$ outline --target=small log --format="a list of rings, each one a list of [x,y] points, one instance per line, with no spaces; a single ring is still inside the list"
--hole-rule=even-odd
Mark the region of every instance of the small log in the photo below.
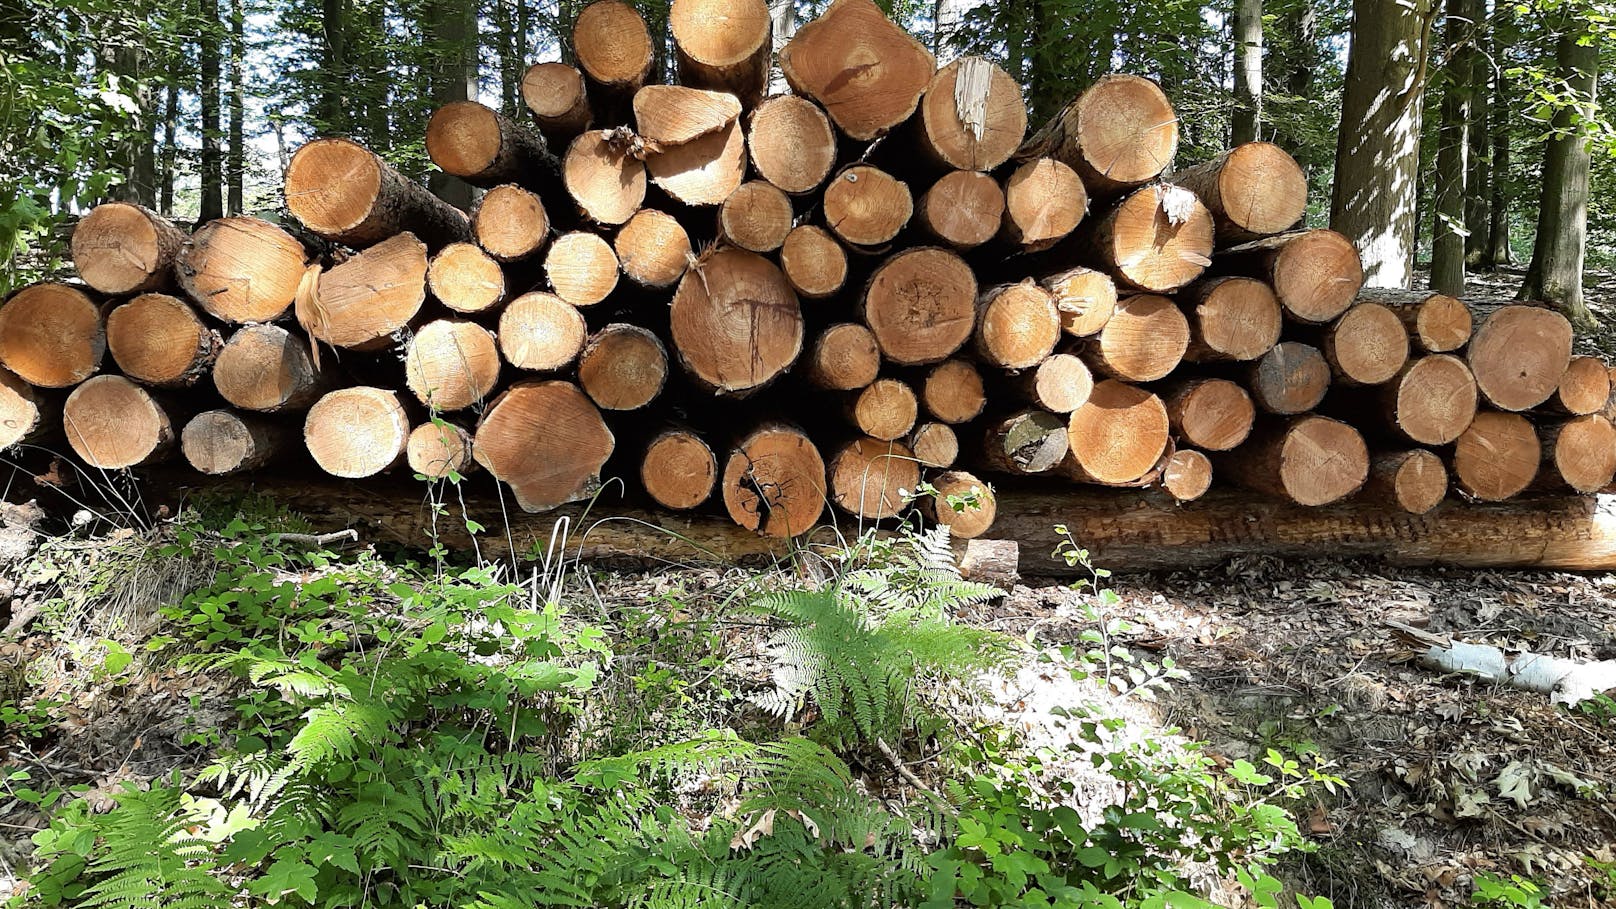
[[[805,335],[799,301],[777,266],[757,254],[733,248],[721,248],[696,262],[681,280],[670,309],[672,341],[685,371],[704,387],[719,394],[745,394],[766,385],[792,366],[801,352]]]
[[[321,469],[334,476],[351,479],[370,477],[394,467],[404,459],[411,426],[402,400],[394,390],[369,386],[356,386],[332,391],[321,397],[308,411],[303,428],[304,444]]]
[[[818,102],[844,134],[856,141],[865,142],[877,138],[903,123],[914,113],[935,72],[936,61],[920,42],[887,18],[873,0],[836,0],[815,20],[800,27],[779,54],[780,69],[794,92]]]
[[[278,426],[260,417],[246,415],[227,409],[204,411],[187,422],[181,433],[181,450],[186,461],[199,472],[213,476],[229,475],[260,469],[285,449],[285,432]]]
[[[369,150],[351,140],[330,138],[308,142],[293,154],[285,176],[284,192],[288,209],[305,227],[328,240],[356,247],[370,246],[407,230],[435,249],[456,241],[474,240],[467,215],[430,193],[425,187],[403,176]]]
[[[579,310],[558,296],[542,292],[533,292],[514,299],[501,313],[498,329],[498,346],[506,361],[518,369],[546,372],[560,371],[570,366],[579,356],[586,342],[588,332],[584,317]]]
[[[420,312],[426,298],[427,246],[411,234],[403,233],[363,250],[318,276],[311,292],[298,294],[295,309],[297,320],[311,337],[336,347],[360,350],[377,350],[390,344],[392,336],[406,328]]]
[[[857,164],[840,171],[826,187],[822,202],[822,209],[826,224],[835,235],[851,246],[868,248],[879,247],[891,241],[909,221],[913,214],[913,199],[907,186],[884,171],[866,164]],[[844,0],[844,2],[862,2],[862,0]]]
[[[1219,464],[1220,475],[1226,474],[1242,486],[1305,506],[1320,506],[1337,502],[1358,491],[1367,480],[1369,463],[1367,447],[1357,430],[1345,423],[1316,415],[1309,414],[1259,430],[1238,451],[1225,456]]]
[[[1481,411],[1457,440],[1451,464],[1455,485],[1466,494],[1483,501],[1502,501],[1518,495],[1528,487],[1538,473],[1542,457],[1542,445],[1532,424],[1520,414],[1495,411]]]
[[[821,186],[829,175],[837,154],[836,136],[823,110],[811,101],[795,95],[779,95],[763,101],[751,114],[747,134],[747,146],[752,164],[759,177],[791,195],[800,195],[812,192]]]
[[[830,458],[828,473],[830,497],[833,504],[855,517],[882,519],[897,516],[907,503],[907,497],[920,483],[920,467],[913,452],[900,442],[861,438],[843,445]]]
[[[1020,544],[1013,540],[975,540],[961,540],[954,546],[961,578],[986,584],[1007,592],[1013,591],[1019,580]]]
[[[1616,426],[1600,414],[1586,414],[1536,427],[1543,447],[1539,480],[1549,488],[1569,489],[1580,494],[1592,494],[1609,486],[1616,475]]]
[[[1025,139],[1028,117],[1020,85],[1004,69],[979,56],[963,56],[942,67],[932,78],[920,102],[918,115],[914,121],[921,151],[938,166],[969,171],[991,171],[1008,160]]]
[[[92,289],[108,295],[125,295],[162,290],[172,286],[174,262],[187,238],[185,232],[163,217],[137,204],[126,202],[110,202],[97,206],[81,218],[74,229],[71,242],[72,260],[79,275]]]
[[[1610,369],[1600,358],[1591,356],[1580,356],[1572,358],[1554,394],[1545,404],[1549,409],[1573,415],[1583,415],[1599,413],[1611,398],[1612,388]]]
[[[1361,495],[1365,500],[1392,506],[1410,514],[1427,514],[1446,498],[1448,487],[1448,472],[1441,459],[1429,450],[1412,449],[1378,454],[1372,459],[1367,482]]]
[[[1093,373],[1080,357],[1064,353],[1051,355],[1032,369],[1014,379],[1021,395],[1037,407],[1058,414],[1068,414],[1085,404],[1094,388]]]
[[[812,299],[821,299],[835,295],[844,286],[848,273],[847,253],[838,241],[821,227],[803,224],[792,229],[781,246],[779,255],[780,265],[788,281],[800,296]]]
[[[1140,294],[1123,298],[1116,306],[1113,315],[1084,350],[1084,356],[1095,371],[1109,377],[1141,382],[1158,380],[1170,374],[1182,362],[1190,340],[1190,329],[1183,313],[1171,299],[1155,295]]]
[[[482,403],[491,395],[498,382],[501,364],[500,349],[493,333],[470,321],[436,320],[426,324],[410,338],[404,354],[406,386],[417,399],[434,411],[445,412],[460,410]]]
[[[990,423],[984,432],[983,459],[985,467],[1000,472],[1027,475],[1047,472],[1057,467],[1069,452],[1068,425],[1064,416],[1036,409],[1027,409]]]
[[[435,110],[427,123],[425,144],[429,157],[440,169],[473,185],[486,188],[508,183],[525,183],[539,187],[554,186],[557,164],[543,137],[479,102],[467,100],[449,103]]]
[[[107,470],[130,468],[158,461],[172,452],[175,440],[174,427],[167,409],[146,389],[121,376],[105,375],[87,378],[69,394],[63,406],[63,426],[69,444],[77,456],[91,467]]]
[[[753,430],[736,445],[727,458],[721,485],[723,501],[730,518],[742,527],[770,537],[787,538],[798,536],[813,528],[822,513],[827,496],[826,466],[817,448],[801,430],[772,422]]]
[[[1378,303],[1367,302],[1354,305],[1324,331],[1321,348],[1337,379],[1348,385],[1376,385],[1392,380],[1408,362],[1410,345],[1407,331],[1398,317],[1392,310]]]
[[[1113,315],[1118,298],[1115,282],[1105,273],[1078,266],[1045,278],[1040,282],[1054,297],[1061,316],[1063,330],[1072,337],[1089,337],[1101,331]]]
[[[1163,390],[1162,394],[1172,431],[1190,446],[1210,451],[1227,451],[1243,443],[1251,433],[1255,419],[1255,409],[1250,396],[1239,384],[1225,379],[1200,377],[1180,380]]]
[[[1441,353],[1459,351],[1469,341],[1473,331],[1473,317],[1468,306],[1456,298],[1442,294],[1430,294],[1413,301],[1389,290],[1377,289],[1364,292],[1359,297],[1390,306],[1404,323],[1410,335],[1411,341],[1418,350],[1429,353]]]
[[[1214,228],[1210,214],[1193,194],[1177,186],[1158,184],[1135,191],[1098,216],[1087,239],[1091,257],[1103,265],[1118,281],[1145,292],[1166,293],[1178,290],[1200,276],[1211,261]]]
[[[472,212],[471,223],[478,245],[497,261],[507,263],[522,261],[539,255],[549,237],[550,223],[544,204],[538,195],[516,184],[496,185],[481,196]]]
[[[974,171],[954,170],[944,175],[922,194],[916,206],[915,220],[928,234],[955,249],[970,249],[989,241],[998,230],[1005,211],[1005,193],[991,176]]]
[[[613,242],[613,248],[624,275],[643,287],[664,288],[673,286],[685,272],[692,250],[691,242],[685,228],[671,215],[652,209],[641,209],[621,228]]]
[[[646,165],[632,153],[631,144],[635,140],[630,132],[615,130],[592,130],[581,134],[569,145],[562,162],[562,176],[567,192],[582,213],[594,223],[609,226],[623,225],[644,203],[647,183]],[[597,0],[597,3],[616,3],[618,0]]]
[[[744,181],[746,168],[746,143],[741,125],[737,122],[717,132],[693,141],[649,154],[646,159],[646,167],[653,183],[674,200],[689,206],[715,206],[720,204]]]
[[[601,468],[613,452],[616,440],[594,404],[571,382],[527,380],[513,385],[495,399],[478,426],[473,443],[474,459],[493,476],[509,485],[519,506],[526,512],[542,512],[570,502],[589,498],[599,489]]]
[[[75,287],[63,284],[42,283],[25,287],[12,294],[0,307],[0,365],[31,385],[43,388],[66,388],[79,384],[97,372],[106,349],[107,339],[102,311],[90,297]]]
[[[562,234],[552,243],[544,264],[545,274],[556,295],[577,307],[592,306],[606,299],[617,286],[620,265],[610,243],[594,233],[579,231]]]
[[[876,337],[885,358],[900,365],[921,365],[942,361],[960,349],[973,333],[977,283],[973,270],[955,254],[941,248],[923,247],[902,251],[884,261],[875,271],[863,296],[863,318]]]
[[[238,328],[223,346],[213,366],[212,375],[215,388],[226,401],[236,408],[267,413],[303,409],[313,404],[325,391],[325,382],[310,360],[310,345],[307,339],[296,335],[277,325],[255,324]]]
[[[1004,205],[999,233],[1005,241],[1023,252],[1035,252],[1048,249],[1072,233],[1088,212],[1088,196],[1081,179],[1073,169],[1053,158],[1037,157],[1022,163],[1006,178],[1003,191]]]
[[[474,448],[472,434],[462,427],[439,420],[419,424],[411,431],[406,444],[406,460],[413,473],[428,480],[454,479],[472,472],[477,466],[473,456]]]
[[[1165,406],[1159,397],[1143,389],[1112,379],[1097,383],[1088,401],[1072,414],[1068,428],[1068,440],[1072,464],[1087,481],[1110,485],[1134,483],[1147,475],[1159,464],[1168,447],[1170,427]]]
[[[1475,381],[1468,367],[1458,356],[1439,354],[1416,358],[1392,381],[1383,386],[1380,392],[1382,410],[1389,425],[1401,435],[1419,444],[1433,446],[1451,444],[1467,429],[1477,414],[1478,394]]]
[[[1307,182],[1305,174],[1292,156],[1275,144],[1268,142],[1247,142],[1236,147],[1209,162],[1174,173],[1172,181],[1196,193],[1214,217],[1218,245],[1235,245],[1287,230],[1302,220],[1306,210]]]
[[[655,52],[646,23],[634,7],[620,0],[595,0],[580,10],[574,23],[572,38],[573,55],[588,82],[596,115],[619,106],[647,81],[654,63]]]
[[[763,0],[675,0],[669,8],[668,20],[677,56],[679,79],[681,84],[733,93],[747,109],[757,106],[767,86],[772,46],[772,25],[769,8]]]
[[[6,368],[0,366],[0,451],[32,438],[43,429],[43,400],[34,387]]]
[[[794,215],[790,198],[782,191],[767,182],[756,180],[742,184],[722,204],[719,211],[719,232],[722,237],[740,248],[760,253],[769,252],[780,248],[793,228]]]
[[[1207,455],[1193,449],[1177,449],[1167,459],[1159,480],[1160,486],[1179,503],[1187,503],[1201,498],[1210,489],[1213,477],[1213,463]]]
[[[700,506],[711,497],[718,475],[717,460],[710,446],[698,434],[682,429],[666,429],[651,440],[642,458],[639,472],[642,486],[655,502],[665,508],[676,510],[687,510]]]
[[[978,298],[973,350],[984,362],[1003,369],[1017,370],[1034,367],[1049,357],[1061,336],[1060,318],[1052,295],[1028,278],[1020,283],[986,289]]]
[[[987,533],[996,520],[996,498],[990,485],[965,471],[949,471],[935,477],[931,482],[936,494],[921,500],[922,511],[935,523],[948,526],[952,536],[961,539],[973,539]]]
[[[175,297],[159,293],[146,293],[113,308],[107,316],[105,329],[107,348],[124,375],[144,384],[170,388],[187,387],[208,374],[223,344],[218,333],[206,326],[190,306]]]
[[[1176,155],[1179,134],[1177,113],[1156,82],[1137,76],[1109,73],[1077,97],[1026,142],[1017,155],[1023,158],[1042,156],[1054,157],[1076,170],[1093,196],[1113,196],[1156,179]]]
[[[929,370],[923,383],[921,396],[927,411],[938,420],[950,424],[958,424],[973,420],[983,412],[986,402],[983,379],[975,366],[966,360],[954,359],[938,364]]]
[[[865,326],[854,323],[838,323],[830,326],[817,336],[805,360],[805,374],[809,381],[822,388],[833,390],[856,390],[867,386],[878,378],[880,363],[880,351],[873,334]]]
[[[1297,342],[1286,341],[1276,345],[1252,364],[1247,374],[1247,382],[1256,405],[1268,413],[1284,415],[1301,414],[1316,408],[1328,392],[1331,381],[1331,369],[1323,354],[1315,347]]]
[[[534,118],[540,131],[551,145],[563,146],[589,128],[592,116],[582,73],[574,67],[561,61],[533,64],[525,71],[520,88],[523,101]]]
[[[918,416],[918,400],[912,388],[898,379],[880,378],[861,389],[852,398],[849,409],[851,423],[860,432],[875,439],[890,441],[902,438],[914,427]]]
[[[1523,411],[1544,403],[1555,393],[1570,364],[1572,343],[1572,329],[1565,317],[1550,309],[1535,306],[1509,305],[1499,308],[1486,317],[1476,329],[1467,349],[1467,359],[1479,390],[1488,402],[1501,410]]]
[[[1291,317],[1303,323],[1322,324],[1335,320],[1353,303],[1364,282],[1362,264],[1357,249],[1347,237],[1333,231],[1320,229],[1286,233],[1229,248],[1219,254],[1220,269],[1265,279],[1274,290],[1280,303]]]
[[[428,289],[435,298],[450,310],[466,315],[491,311],[505,300],[506,286],[504,273],[497,260],[472,243],[453,243],[443,248],[431,258],[427,276]]]
[[[1260,358],[1278,344],[1283,326],[1283,312],[1275,294],[1267,284],[1253,278],[1222,276],[1197,281],[1182,292],[1180,298],[1188,312],[1191,336],[1185,358],[1193,362],[1248,361]]]
[[[708,91],[683,85],[646,85],[635,91],[633,102],[636,132],[642,138],[659,146],[674,146],[717,132],[735,122],[741,113],[741,104],[735,95],[722,91]]]
[[[207,313],[227,323],[267,322],[281,317],[292,304],[308,262],[308,255],[302,244],[279,227],[257,218],[235,217],[214,220],[202,226],[186,243],[174,266],[180,288]]]
[[[578,384],[597,406],[607,411],[632,411],[644,407],[661,394],[666,382],[669,369],[666,349],[654,333],[640,326],[624,323],[611,323],[590,337],[579,356],[578,367]]]
[[[918,462],[925,467],[944,469],[954,465],[960,452],[957,434],[948,424],[937,422],[920,422],[908,435],[906,442]]]

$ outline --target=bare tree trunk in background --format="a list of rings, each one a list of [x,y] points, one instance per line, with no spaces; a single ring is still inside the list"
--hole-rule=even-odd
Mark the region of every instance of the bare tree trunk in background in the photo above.
[[[779,52],[793,37],[797,28],[797,22],[795,0],[770,0],[769,5],[771,19],[772,47],[776,62]],[[779,67],[775,65],[772,69],[768,89],[769,94],[787,93],[789,88]]]
[[[1508,102],[1506,77],[1502,65],[1495,65],[1492,71],[1489,136],[1492,149],[1490,165],[1490,199],[1486,264],[1494,269],[1514,264],[1510,233],[1509,212],[1510,205],[1509,190],[1511,152],[1510,147],[1510,115],[1512,110]],[[1490,39],[1491,55],[1496,64],[1501,64],[1498,27],[1494,26]]]
[[[385,148],[393,146],[390,118],[392,108],[390,96],[395,88],[391,80],[379,79],[372,81],[369,91],[378,93],[369,97],[368,109],[363,126],[364,131],[373,148]],[[363,56],[366,69],[374,74],[384,72],[389,63],[386,48],[378,41],[373,41]],[[370,14],[368,24],[371,34],[381,36],[386,34],[386,18],[388,14],[388,4],[383,0],[377,0],[369,5]]]
[[[219,14],[218,0],[200,0],[200,83],[199,90],[201,113],[201,174],[199,220],[204,221],[224,217],[224,177],[221,123],[221,33],[224,27]]]
[[[177,152],[176,135],[179,113],[179,84],[172,76],[167,87],[163,110],[160,161],[161,176],[158,209],[165,216],[172,216],[176,178],[176,156]]]
[[[429,64],[432,71],[432,99],[435,106],[476,98],[478,71],[478,31],[474,0],[432,0],[428,6],[425,24]],[[463,209],[469,208],[473,198],[471,185],[434,169],[429,179],[430,190],[444,200]]]
[[[245,64],[244,0],[230,0],[230,34],[229,75],[230,83],[228,155],[227,163],[228,196],[227,209],[230,214],[241,214],[245,209],[244,183],[245,179],[245,138],[244,134],[245,110],[244,68]]]
[[[1590,164],[1589,134],[1577,114],[1592,109],[1596,100],[1599,46],[1596,41],[1583,46],[1584,30],[1570,15],[1562,16],[1555,58],[1558,73],[1576,99],[1575,106],[1562,106],[1551,121],[1554,131],[1545,142],[1542,187],[1533,256],[1520,292],[1521,300],[1541,300],[1553,304],[1578,327],[1590,327],[1594,320],[1584,301],[1582,276],[1586,247],[1587,200]]]
[[[1472,111],[1467,138],[1469,157],[1465,211],[1467,234],[1465,241],[1465,260],[1468,271],[1477,271],[1487,266],[1491,173],[1492,150],[1490,140],[1491,104],[1490,79],[1493,63],[1488,54],[1483,52],[1483,42],[1491,26],[1487,19],[1485,0],[1466,0],[1474,21],[1473,38],[1465,53],[1470,63],[1469,84],[1472,100]]]
[[[517,112],[520,74],[517,70],[517,60],[515,52],[515,18],[512,0],[494,0],[492,18],[499,64],[500,86],[500,110],[509,117]],[[513,1],[520,4],[520,0]]]
[[[1474,21],[1471,17],[1474,0],[1448,0],[1444,36],[1448,56],[1443,91],[1434,184],[1436,219],[1434,223],[1430,285],[1432,290],[1452,296],[1462,296],[1465,288],[1466,214],[1467,181],[1470,171],[1469,137],[1471,132],[1473,90],[1470,81],[1473,74]]]
[[[347,83],[348,63],[347,18],[347,0],[322,0],[323,69],[320,94],[314,117],[325,133],[346,134],[345,106],[343,102],[343,90]]]
[[[1234,54],[1233,60],[1234,106],[1232,117],[1231,144],[1236,145],[1257,140],[1262,116],[1263,14],[1263,0],[1236,0],[1233,20]]]
[[[1291,3],[1279,16],[1273,30],[1274,39],[1267,47],[1268,59],[1263,71],[1266,82],[1265,94],[1270,95],[1269,130],[1271,138],[1307,166],[1302,154],[1307,145],[1307,139],[1294,121],[1300,117],[1302,108],[1309,101],[1312,81],[1317,60],[1316,14],[1310,2]],[[1273,109],[1272,95],[1282,95],[1284,109],[1276,114]]]
[[[1408,288],[1412,275],[1415,234],[1415,187],[1419,158],[1422,106],[1432,14],[1431,0],[1354,0],[1353,30],[1342,100],[1343,111],[1337,149],[1330,224],[1360,247],[1368,286]]]

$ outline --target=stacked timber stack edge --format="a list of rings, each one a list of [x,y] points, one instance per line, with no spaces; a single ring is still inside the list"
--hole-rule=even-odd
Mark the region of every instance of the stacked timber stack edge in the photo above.
[[[81,220],[72,248],[82,284],[37,284],[14,293],[0,310],[0,445],[59,428],[77,456],[99,469],[132,468],[175,454],[207,475],[253,471],[280,459],[353,480],[401,469],[434,478],[484,469],[532,513],[589,497],[612,477],[666,510],[708,509],[767,536],[799,536],[835,509],[872,520],[895,517],[922,480],[953,496],[980,490],[965,508],[935,507],[932,517],[967,538],[992,529],[996,483],[1147,487],[1188,503],[1218,482],[1312,507],[1356,498],[1418,514],[1451,499],[1501,501],[1534,489],[1590,493],[1611,484],[1616,458],[1607,365],[1573,355],[1571,326],[1551,309],[1516,304],[1478,315],[1452,297],[1363,293],[1359,254],[1340,234],[1302,228],[1307,183],[1285,151],[1260,141],[1176,172],[1177,116],[1156,83],[1134,75],[1107,75],[1033,132],[1017,82],[989,61],[968,56],[943,65],[868,0],[839,0],[794,35],[777,59],[792,94],[765,97],[771,66],[769,14],[762,0],[674,0],[669,18],[680,84],[648,84],[657,40],[622,0],[599,0],[581,10],[572,38],[577,66],[542,62],[525,73],[521,121],[469,101],[438,109],[425,129],[435,165],[484,190],[470,213],[451,208],[355,142],[325,137],[300,148],[285,174],[286,207],[300,227],[234,216],[185,232],[134,204],[103,204]]]

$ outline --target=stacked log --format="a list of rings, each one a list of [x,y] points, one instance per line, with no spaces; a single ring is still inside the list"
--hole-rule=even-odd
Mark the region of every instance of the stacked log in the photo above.
[[[671,66],[661,68],[646,20],[623,0],[595,0],[577,14],[571,64],[536,63],[522,79],[528,123],[468,101],[439,108],[425,126],[426,149],[438,167],[486,190],[469,213],[451,207],[350,139],[318,138],[293,154],[285,176],[286,207],[302,228],[233,216],[186,231],[137,206],[111,202],[82,218],[72,248],[83,283],[23,287],[0,305],[0,445],[58,427],[81,459],[102,470],[142,467],[176,452],[201,473],[220,475],[292,465],[354,480],[401,469],[431,482],[503,483],[521,508],[539,513],[619,487],[671,511],[707,510],[770,537],[800,536],[836,511],[883,522],[918,512],[966,537],[992,532],[997,483],[1152,488],[1187,510],[1218,484],[1315,508],[1350,498],[1409,514],[1537,492],[1584,493],[1609,486],[1616,467],[1610,367],[1573,354],[1571,325],[1555,311],[1521,303],[1478,313],[1452,296],[1366,292],[1358,253],[1343,235],[1305,226],[1306,179],[1283,149],[1258,141],[1176,171],[1177,115],[1159,85],[1135,75],[1106,75],[1030,135],[1020,86],[996,64],[972,56],[939,63],[869,0],[837,0],[782,47],[778,63],[793,93],[769,98],[770,18],[763,0],[676,0],[670,10]],[[662,69],[677,69],[679,84],[656,84]]]

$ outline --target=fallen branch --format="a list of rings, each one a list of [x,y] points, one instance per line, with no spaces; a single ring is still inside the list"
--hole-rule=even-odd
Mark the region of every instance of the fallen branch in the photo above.
[[[1405,642],[1428,648],[1418,657],[1422,665],[1442,672],[1471,674],[1485,681],[1549,695],[1551,703],[1574,705],[1616,688],[1616,660],[1582,662],[1528,651],[1508,652],[1499,647],[1457,641],[1393,621],[1386,622]]]

